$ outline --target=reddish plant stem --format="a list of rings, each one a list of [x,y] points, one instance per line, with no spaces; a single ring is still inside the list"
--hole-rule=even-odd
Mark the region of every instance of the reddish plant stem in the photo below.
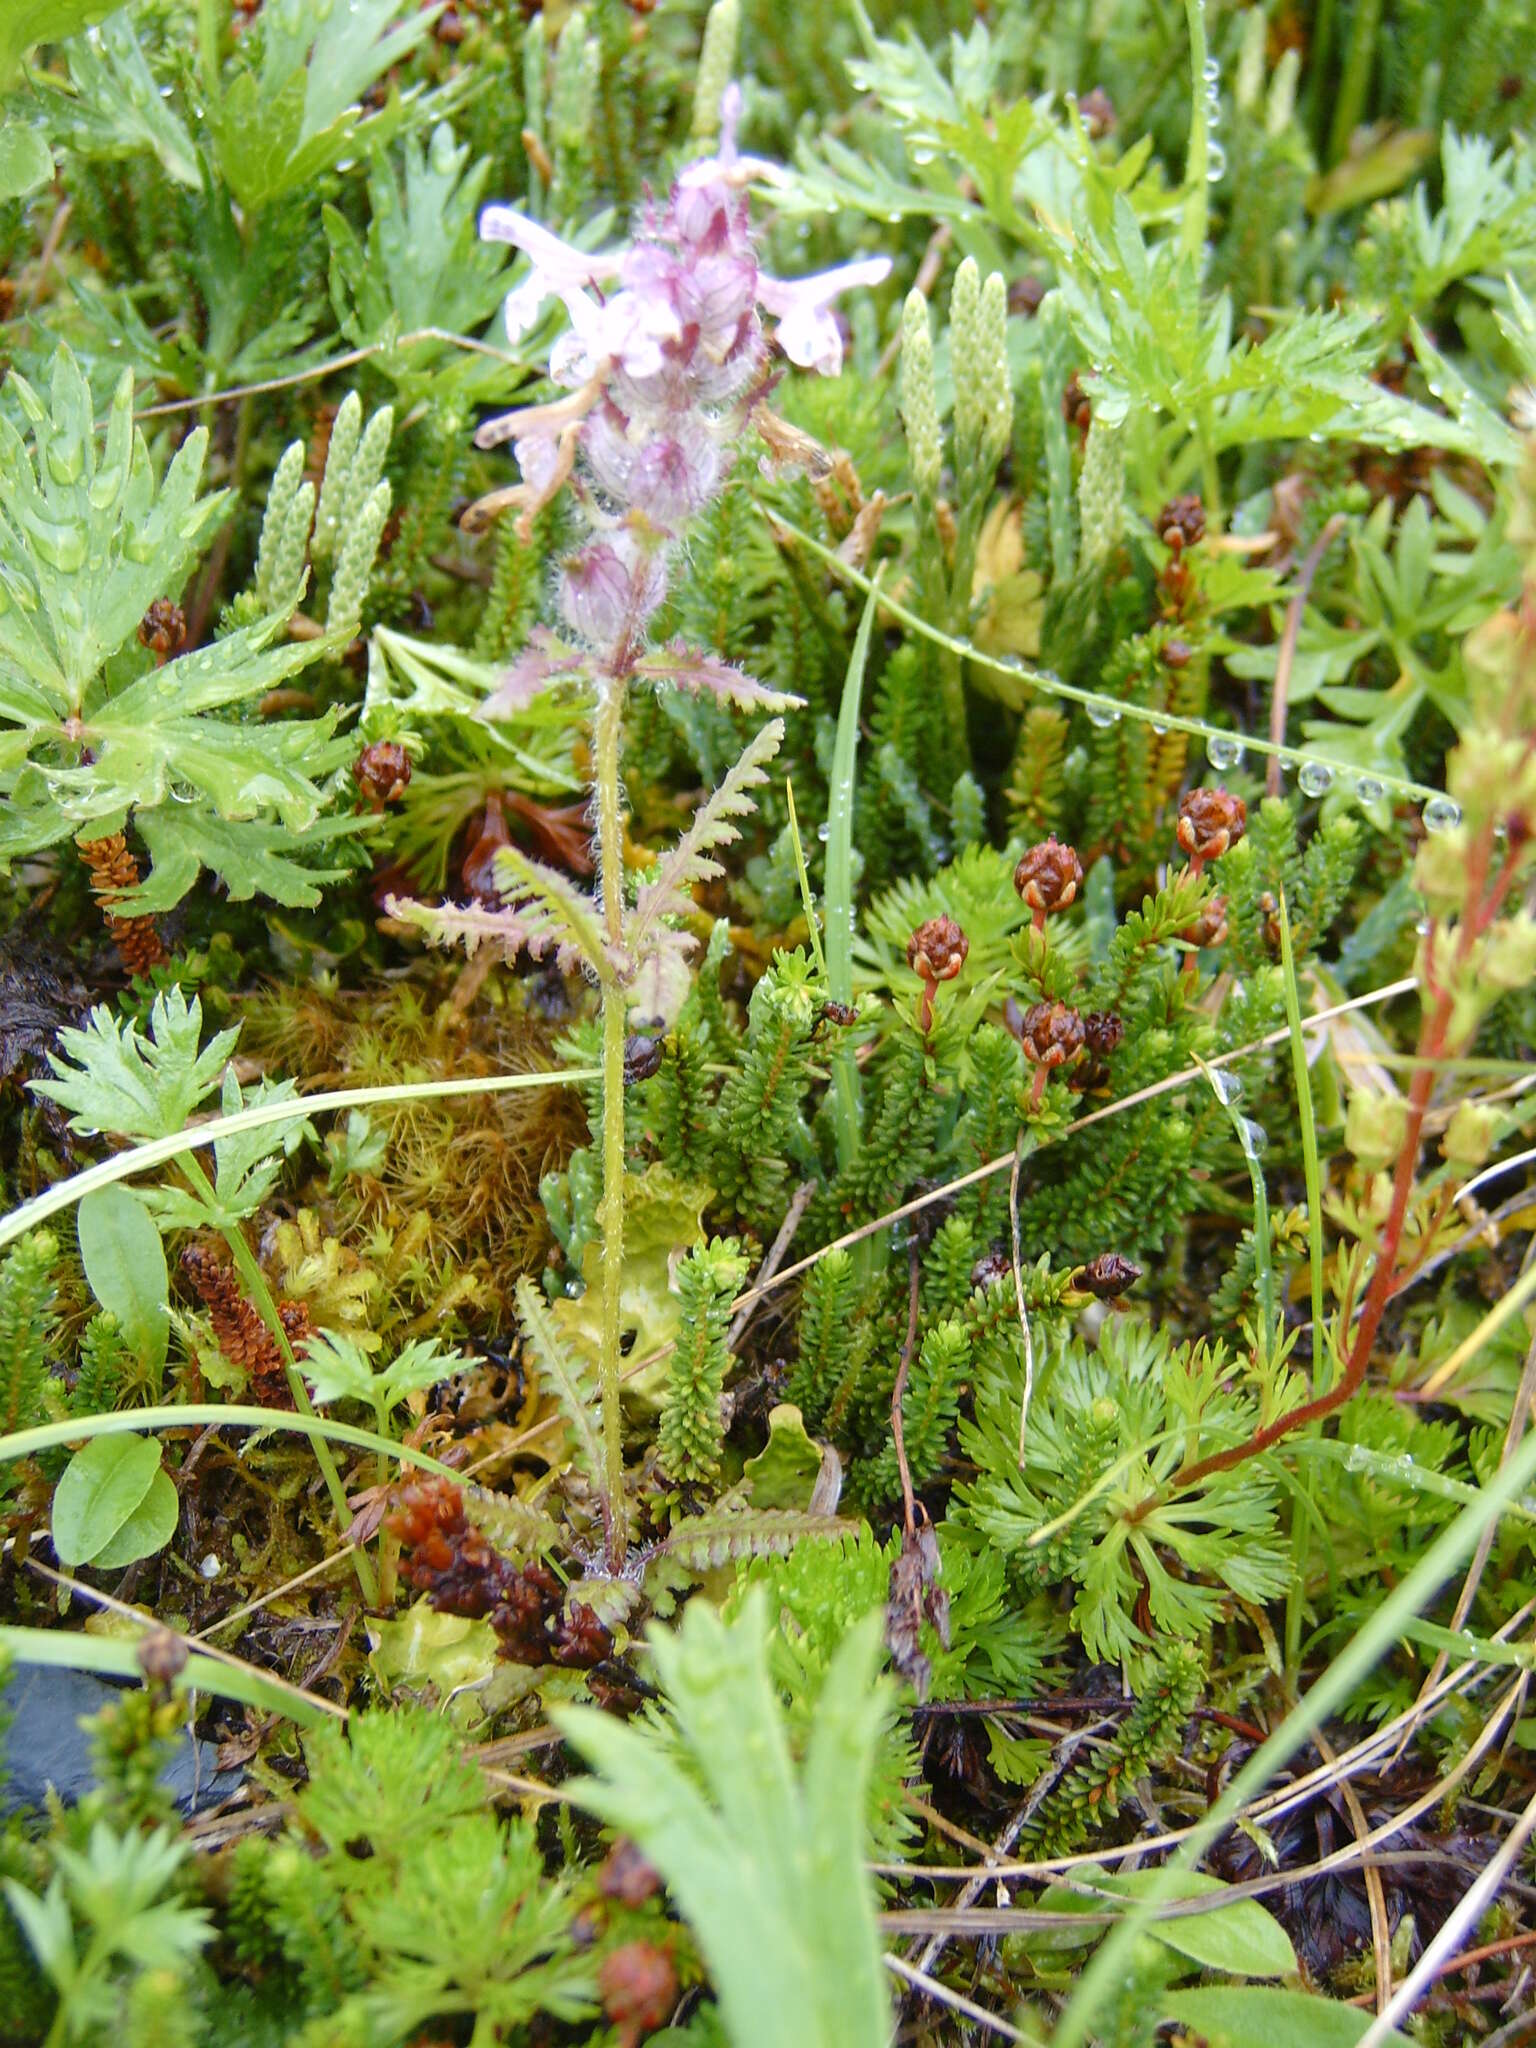
[[[907,1538],[915,1541],[915,1498],[904,1442],[903,1403],[917,1336],[921,1271],[920,1253],[915,1242],[909,1249],[910,1277],[908,1327],[891,1398],[891,1420],[893,1441],[902,1491],[904,1533]]]
[[[1246,1440],[1196,1462],[1175,1475],[1167,1491],[1180,1492],[1262,1454],[1283,1438],[1331,1414],[1350,1400],[1363,1385],[1383,1314],[1396,1289],[1398,1259],[1414,1184],[1423,1126],[1436,1078],[1436,1063],[1445,1056],[1447,1034],[1454,1006],[1452,994],[1436,987],[1433,1008],[1421,1026],[1417,1067],[1410,1085],[1404,1141],[1395,1168],[1391,1204],[1368,1289],[1342,1375],[1331,1390],[1282,1415]],[[1488,873],[1492,851],[1492,827],[1486,826],[1470,849],[1467,898],[1469,909],[1461,924],[1453,972],[1462,966],[1473,942],[1487,929],[1507,892],[1512,867],[1506,858],[1490,885]],[[1133,1524],[1145,1518],[1167,1495],[1159,1490],[1138,1503],[1125,1518]]]

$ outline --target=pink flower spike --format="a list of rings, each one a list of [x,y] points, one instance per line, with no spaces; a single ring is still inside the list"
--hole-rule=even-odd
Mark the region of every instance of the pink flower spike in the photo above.
[[[757,281],[757,298],[762,307],[779,321],[775,337],[792,363],[828,375],[838,375],[842,362],[842,338],[830,309],[832,301],[844,290],[881,284],[891,271],[890,258],[865,259],[797,280],[779,280],[760,274]]]

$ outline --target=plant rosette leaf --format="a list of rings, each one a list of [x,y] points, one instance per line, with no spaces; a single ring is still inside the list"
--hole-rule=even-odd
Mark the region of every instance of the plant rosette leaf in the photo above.
[[[775,1406],[768,1415],[769,1439],[762,1452],[744,1462],[743,1477],[749,1483],[752,1506],[762,1509],[808,1509],[822,1468],[823,1450],[807,1433],[801,1409],[788,1403]]]
[[[1337,2001],[1273,1987],[1209,1986],[1168,1993],[1159,2007],[1159,2018],[1193,2029],[1210,2048],[1354,2048],[1372,2024],[1374,2014]],[[1387,2048],[1412,2048],[1406,2037],[1394,2028],[1380,2037]]]
[[[488,1621],[438,1613],[424,1595],[400,1616],[369,1622],[370,1668],[388,1695],[434,1697],[449,1720],[465,1733],[536,1689],[549,1673],[499,1660],[499,1640]]]
[[[177,1509],[176,1491],[161,1467],[160,1445],[152,1437],[122,1435],[94,1438],[74,1456],[55,1488],[51,1525],[52,1543],[61,1562],[70,1568],[88,1564],[113,1569],[160,1549],[174,1531]]]
[[[657,1163],[640,1175],[626,1176],[624,1270],[621,1316],[625,1356],[638,1361],[670,1345],[679,1328],[680,1304],[670,1282],[679,1247],[693,1244],[703,1232],[702,1215],[712,1191],[681,1179]],[[550,1310],[562,1338],[586,1368],[595,1387],[600,1340],[601,1244],[594,1240],[583,1248],[582,1267],[586,1290],[578,1299],[557,1299]],[[625,1382],[624,1403],[636,1413],[657,1411],[668,1382],[668,1362],[663,1358]]]
[[[168,1275],[160,1234],[142,1198],[119,1182],[93,1191],[80,1200],[77,1217],[79,1244],[86,1278],[101,1307],[113,1315],[139,1363],[157,1374],[165,1361],[169,1338]]]
[[[1240,1977],[1276,1977],[1293,1975],[1299,1966],[1288,1936],[1271,1914],[1254,1900],[1240,1898],[1205,1911],[1149,1921],[1144,1928],[1146,1935],[1197,1966]],[[1076,1875],[1095,1889],[1091,1894],[1063,1885],[1051,1885],[1038,1902],[1044,1911],[1102,1915],[1111,1903],[1097,1894],[1108,1893],[1130,1900],[1152,1899],[1160,1903],[1207,1897],[1229,1889],[1220,1880],[1198,1873],[1159,1868],[1114,1875],[1089,1864]],[[1037,1937],[1042,1948],[1084,1947],[1097,1940],[1103,1930],[1096,1924],[1078,1936],[1068,1929]]]

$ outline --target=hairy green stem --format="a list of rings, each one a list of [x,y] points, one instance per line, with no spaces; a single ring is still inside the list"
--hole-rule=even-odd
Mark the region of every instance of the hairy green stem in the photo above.
[[[610,1567],[618,1567],[627,1546],[620,1393],[625,1167],[624,1049],[627,1019],[627,999],[610,966],[604,970],[602,992],[603,1048],[602,1052],[603,1184],[599,1387],[604,1453],[606,1539]],[[616,950],[622,939],[623,887],[620,750],[626,684],[623,675],[610,675],[600,684],[594,731],[594,776],[604,923],[609,944]]]
[[[277,1344],[297,1411],[309,1418],[315,1413],[267,1280],[237,1224],[215,1224],[230,1251],[250,1299]],[[344,1535],[351,1521],[351,1508],[330,1448],[321,1438],[315,1438],[313,1449],[337,1518],[339,1532]],[[192,1157],[182,1159],[182,1171],[213,1220],[220,1214],[216,1193],[201,1165]],[[371,1607],[377,1602],[377,1589],[370,1560],[360,1546],[353,1549],[352,1560],[365,1602]]]

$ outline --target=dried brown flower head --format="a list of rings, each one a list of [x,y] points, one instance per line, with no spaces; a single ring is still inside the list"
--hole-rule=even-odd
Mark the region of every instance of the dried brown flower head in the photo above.
[[[974,1290],[984,1290],[1012,1271],[1009,1254],[1001,1250],[992,1250],[983,1255],[972,1267],[969,1277],[970,1286]]]
[[[186,1666],[189,1654],[185,1640],[171,1628],[161,1624],[148,1631],[140,1640],[137,1647],[138,1663],[148,1685],[167,1691]]]
[[[1026,850],[1015,868],[1014,885],[1024,903],[1032,912],[1036,930],[1041,929],[1048,914],[1069,907],[1075,900],[1084,878],[1082,864],[1076,850],[1051,836]]]
[[[1206,862],[1219,858],[1244,837],[1246,830],[1246,806],[1243,800],[1220,788],[1198,787],[1187,792],[1180,803],[1177,830],[1178,845],[1189,857],[1191,870],[1197,874]]]
[[[576,1601],[565,1611],[562,1581],[538,1559],[520,1567],[503,1557],[466,1517],[462,1490],[449,1481],[434,1476],[409,1482],[398,1489],[385,1525],[402,1545],[401,1576],[413,1589],[427,1594],[435,1610],[474,1619],[488,1618],[499,1640],[500,1655],[509,1661],[538,1666],[552,1663],[587,1669],[604,1661],[612,1651],[612,1636],[590,1607]]]
[[[141,879],[137,860],[121,832],[75,844],[88,873],[93,896],[101,906],[105,920],[129,975],[146,975],[169,958],[152,915],[120,917],[111,906],[123,895],[138,886]]]
[[[208,1310],[216,1343],[226,1359],[249,1372],[251,1394],[258,1405],[291,1409],[293,1402],[284,1360],[275,1336],[245,1294],[234,1267],[222,1250],[209,1243],[194,1241],[184,1247],[180,1258],[183,1271]],[[281,1301],[277,1312],[292,1349],[298,1351],[313,1332],[308,1312],[302,1302]]]
[[[623,1079],[626,1087],[642,1082],[658,1073],[664,1061],[665,1047],[663,1039],[636,1033],[625,1039],[623,1062]]]
[[[407,749],[397,741],[380,740],[367,745],[353,764],[352,774],[361,796],[376,813],[402,797],[411,779],[412,763]]]

